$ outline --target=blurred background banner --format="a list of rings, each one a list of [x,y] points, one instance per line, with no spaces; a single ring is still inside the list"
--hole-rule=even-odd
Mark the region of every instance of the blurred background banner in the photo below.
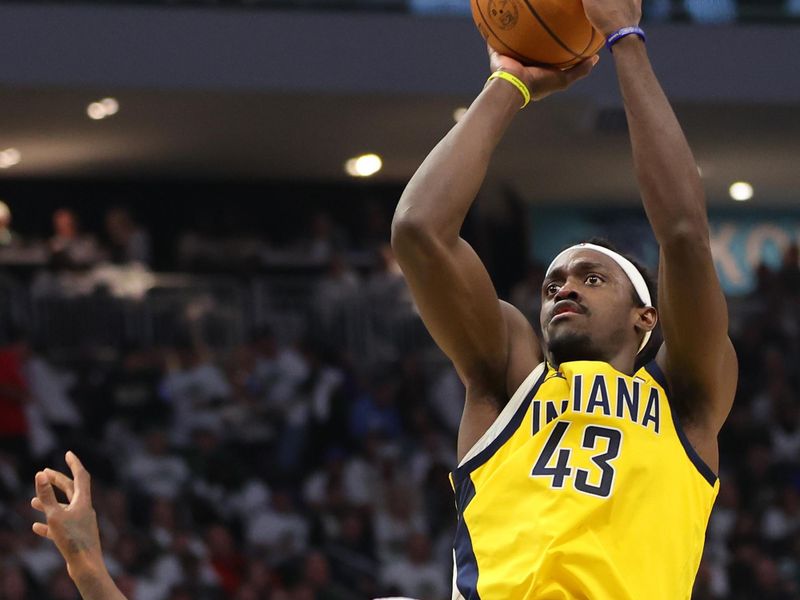
[[[758,268],[763,265],[776,270],[781,268],[787,251],[800,243],[800,211],[770,211],[756,215],[738,215],[723,211],[710,211],[711,244],[719,277],[726,294],[737,296],[752,292],[756,289]],[[574,210],[546,209],[536,207],[530,210],[532,260],[546,265],[563,248],[594,236],[605,237],[622,249],[642,259],[650,268],[655,269],[658,263],[658,247],[647,220],[640,211],[597,209]]]

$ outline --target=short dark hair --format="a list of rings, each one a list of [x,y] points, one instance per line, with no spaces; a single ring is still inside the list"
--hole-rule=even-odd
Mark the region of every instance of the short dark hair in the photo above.
[[[582,242],[599,246],[610,250],[619,254],[631,262],[641,274],[650,293],[652,306],[656,308],[657,302],[657,284],[655,279],[648,269],[636,258],[622,252],[611,242],[608,239],[600,237],[593,237]],[[634,303],[641,308],[644,304],[634,289],[632,292]]]

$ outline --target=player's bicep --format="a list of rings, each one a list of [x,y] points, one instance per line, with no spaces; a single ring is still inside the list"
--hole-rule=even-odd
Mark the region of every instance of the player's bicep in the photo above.
[[[460,237],[454,244],[446,244],[434,238],[409,241],[400,240],[393,244],[396,254],[424,323],[438,345],[453,362],[464,383],[493,391],[502,391],[509,350],[508,335],[498,297],[487,271],[472,247]]]

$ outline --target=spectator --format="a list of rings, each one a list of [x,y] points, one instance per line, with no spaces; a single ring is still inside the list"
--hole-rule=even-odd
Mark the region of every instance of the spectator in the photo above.
[[[137,263],[149,265],[152,258],[150,236],[143,228],[134,221],[129,211],[120,207],[111,208],[106,214],[105,219],[106,232],[110,243],[110,257],[112,262],[120,264]]]
[[[403,595],[416,598],[420,600],[443,600],[448,594],[448,588],[446,578],[440,567],[431,560],[431,548],[430,541],[424,533],[414,533],[408,538],[405,556],[396,561],[389,562],[383,571],[382,578],[383,582],[392,589]]]
[[[375,555],[375,547],[367,520],[363,512],[349,508],[341,517],[335,534],[327,535],[328,542],[325,547],[326,554],[331,557],[332,567],[337,580],[347,585],[349,589],[360,592],[365,598],[374,595],[376,584],[377,561]]]
[[[771,542],[779,543],[788,541],[800,532],[800,492],[791,485],[787,485],[783,489],[776,505],[771,506],[765,513],[762,525],[763,536]],[[783,543],[778,546],[784,552],[789,549]]]
[[[775,411],[775,420],[771,429],[772,448],[773,458],[777,463],[792,463],[796,466],[800,466],[800,405],[796,398],[784,400],[777,405]]]
[[[166,432],[160,429],[152,429],[145,436],[145,448],[139,453],[130,458],[127,467],[127,475],[135,489],[155,498],[175,499],[179,494],[183,486],[187,484],[189,477],[189,470],[185,462],[180,456],[169,453],[169,444]]]
[[[49,600],[80,600],[80,597],[74,584],[67,573],[65,569],[59,569],[52,577],[48,585]]]
[[[781,283],[785,290],[796,299],[800,293],[800,248],[796,242],[787,247],[782,258],[782,264],[778,276]]]
[[[411,306],[412,300],[404,278],[390,245],[386,244],[380,246],[377,252],[378,257],[377,266],[368,279],[365,288],[365,292],[371,303],[376,303],[383,309],[385,317],[391,317],[394,310],[403,310]]]
[[[38,266],[46,264],[49,254],[46,245],[37,240],[24,239],[20,234],[11,227],[12,221],[12,212],[6,203],[0,200],[0,264],[12,264]]]
[[[240,586],[245,574],[246,560],[236,548],[236,544],[228,528],[219,522],[209,527],[206,532],[206,543],[208,547],[210,561],[213,568],[220,581],[222,588],[228,597],[233,597]]]
[[[25,365],[30,355],[30,347],[23,333],[15,330],[11,336],[10,343],[4,347],[0,347],[0,450],[17,458],[26,468],[29,454],[28,434],[29,430],[25,407],[31,400],[29,385],[25,375]]]
[[[247,520],[247,540],[251,546],[263,550],[263,555],[271,564],[277,564],[303,554],[308,546],[308,523],[295,508],[291,495],[286,491],[282,490],[275,493],[272,498],[272,507],[266,507]]]
[[[340,311],[348,307],[348,302],[353,300],[360,291],[360,281],[355,271],[351,269],[342,255],[336,254],[330,260],[325,274],[319,282],[315,294],[314,304],[317,315],[321,320],[324,326],[330,327]]]
[[[370,433],[377,433],[388,439],[396,439],[402,434],[402,424],[399,412],[396,407],[394,398],[395,388],[394,382],[388,378],[375,378],[366,390],[361,393],[352,405],[350,419],[350,434],[357,439],[363,439]]]
[[[219,423],[219,414],[223,401],[230,396],[231,388],[223,372],[197,349],[193,343],[185,343],[176,348],[174,361],[169,371],[162,381],[161,388],[166,399],[171,405],[174,412],[173,419],[172,441],[180,447],[188,442],[191,429],[197,422],[210,423]]]
[[[33,352],[25,364],[25,379],[30,382],[30,393],[31,401],[40,411],[47,424],[59,431],[62,436],[67,432],[79,428],[82,424],[83,420],[77,408],[70,397],[69,390],[76,383],[76,378],[73,373],[56,368],[44,355],[38,352]]]
[[[322,553],[318,551],[311,551],[306,555],[303,573],[303,580],[313,588],[315,600],[359,600],[360,596],[348,590],[333,580],[331,576],[331,570],[329,562],[326,556]]]
[[[34,600],[34,595],[30,592],[29,585],[22,570],[18,566],[11,564],[6,565],[0,565],[0,598],[7,600]]]
[[[17,244],[17,235],[11,230],[12,214],[7,204],[0,200],[0,249],[6,248],[11,246]]]
[[[53,265],[58,268],[70,268],[91,266],[104,258],[94,236],[81,233],[78,219],[74,212],[69,209],[61,208],[53,213],[53,225],[54,233],[49,242]]]
[[[255,361],[247,384],[253,394],[263,399],[273,414],[285,415],[300,385],[308,376],[308,366],[304,357],[294,348],[280,345],[273,331],[266,327],[256,333],[251,343],[251,347],[255,357]]]
[[[313,215],[310,223],[309,234],[303,245],[305,254],[311,261],[322,264],[330,260],[345,249],[347,244],[345,236],[341,229],[335,225],[328,214],[323,212],[318,212]]]
[[[399,560],[404,554],[409,540],[413,534],[426,534],[427,528],[423,514],[418,510],[414,489],[407,487],[397,486],[389,490],[386,500],[376,507],[374,519],[374,526],[378,555],[384,564],[391,564]]]

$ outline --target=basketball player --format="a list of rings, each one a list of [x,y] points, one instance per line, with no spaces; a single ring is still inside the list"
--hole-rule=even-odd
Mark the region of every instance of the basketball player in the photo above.
[[[528,94],[538,100],[587,74],[594,62],[585,62],[566,74],[526,66],[491,51],[491,70],[505,73],[490,80],[464,116],[430,154],[409,183],[397,207],[392,228],[392,244],[428,330],[453,363],[468,392],[458,438],[459,465],[452,475],[458,512],[453,599],[478,600],[670,600],[689,599],[701,556],[707,521],[719,488],[717,435],[730,410],[737,382],[737,360],[727,333],[727,306],[713,266],[703,190],[691,151],[651,67],[639,22],[640,0],[583,0],[586,13],[595,28],[609,38],[627,116],[642,202],[660,247],[658,302],[643,270],[610,248],[580,243],[554,257],[542,285],[541,341],[521,312],[498,298],[483,264],[458,232],[485,175],[492,153]],[[637,359],[660,317],[664,341],[654,360],[637,369]]]
[[[111,578],[104,563],[100,542],[97,520],[91,499],[90,476],[74,453],[68,452],[65,458],[73,478],[52,469],[46,469],[36,474],[35,479],[36,496],[30,501],[33,508],[45,514],[46,523],[33,523],[33,532],[53,541],[66,562],[68,572],[84,600],[126,600]],[[60,489],[66,496],[68,504],[59,503],[55,495],[54,488]]]

